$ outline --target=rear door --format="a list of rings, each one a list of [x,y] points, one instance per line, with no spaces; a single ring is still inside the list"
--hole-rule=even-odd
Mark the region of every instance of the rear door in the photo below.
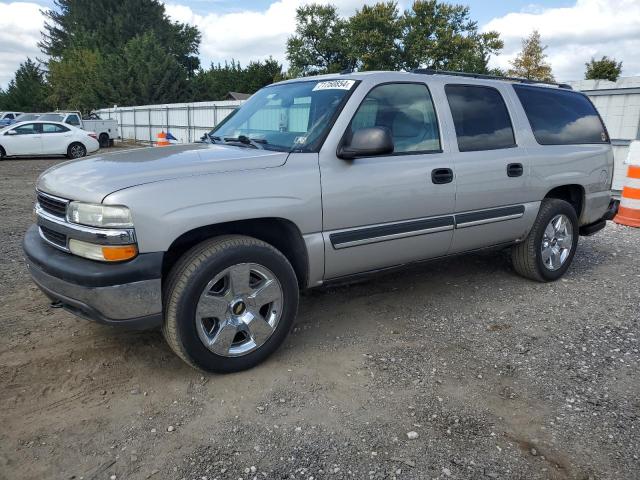
[[[456,228],[450,253],[456,253],[512,241],[526,234],[532,215],[536,215],[537,205],[528,203],[530,165],[526,150],[519,146],[513,119],[508,107],[511,98],[501,85],[492,85],[449,83],[444,88],[454,126],[455,140],[452,144],[454,163],[456,167],[456,203],[455,212]]]
[[[40,124],[34,123],[27,123],[15,127],[6,131],[3,135],[2,143],[8,155],[40,155],[42,152],[41,135]],[[10,132],[16,132],[11,135]]]
[[[49,155],[61,155],[67,153],[67,148],[71,141],[73,135],[70,129],[62,125],[50,123],[42,123],[42,153]]]
[[[334,278],[447,254],[452,237],[455,188],[450,155],[444,153],[440,133],[441,129],[431,93],[424,82],[390,82],[371,86],[363,85],[354,94],[320,153],[325,253],[325,278]],[[392,133],[395,153],[344,160],[336,155],[337,146],[356,130],[369,127],[385,127]],[[442,172],[441,176],[432,177],[433,172]]]

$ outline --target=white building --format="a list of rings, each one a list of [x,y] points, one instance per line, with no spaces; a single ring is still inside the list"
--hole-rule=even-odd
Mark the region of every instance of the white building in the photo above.
[[[631,141],[640,139],[640,76],[634,77],[623,77],[614,82],[603,80],[584,80],[568,82],[575,90],[580,90],[590,97],[605,122],[614,149],[615,162],[613,190],[622,190],[626,172],[624,164]]]

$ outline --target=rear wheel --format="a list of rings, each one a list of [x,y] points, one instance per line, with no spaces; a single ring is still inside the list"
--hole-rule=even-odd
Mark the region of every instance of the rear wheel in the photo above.
[[[6,153],[3,147],[0,146],[0,160],[4,160],[6,157]]]
[[[512,260],[516,272],[525,277],[542,282],[554,281],[561,277],[568,269],[574,257],[578,241],[578,221],[576,213],[572,205],[565,201],[557,199],[545,199],[542,203],[536,220],[527,238],[521,243],[512,249]]]
[[[75,143],[71,144],[68,148],[67,153],[67,157],[73,159],[81,158],[82,157],[86,156],[86,148],[80,143]]]
[[[251,368],[264,360],[279,347],[286,337],[296,317],[299,291],[296,276],[287,258],[270,245],[254,238],[241,236],[225,236],[205,241],[187,252],[173,268],[167,279],[165,292],[163,333],[171,348],[187,363],[208,371],[223,373],[233,372]]]
[[[108,148],[110,145],[110,140],[108,134],[104,133],[103,133],[99,135],[99,146],[102,148]]]

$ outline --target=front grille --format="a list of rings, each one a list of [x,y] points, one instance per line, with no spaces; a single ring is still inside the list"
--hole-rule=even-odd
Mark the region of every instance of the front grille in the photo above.
[[[66,209],[68,201],[62,199],[58,199],[44,194],[40,192],[37,192],[37,199],[38,203],[43,210],[48,213],[55,216],[63,218],[66,216]]]
[[[63,234],[52,230],[44,226],[40,226],[40,229],[44,238],[50,242],[54,244],[63,248],[67,248],[67,237]]]

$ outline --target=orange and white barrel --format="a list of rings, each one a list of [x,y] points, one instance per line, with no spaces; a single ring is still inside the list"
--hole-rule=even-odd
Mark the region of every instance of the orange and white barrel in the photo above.
[[[627,159],[625,163],[628,165],[627,170],[627,175],[622,193],[619,209],[614,221],[619,224],[635,227],[640,227],[640,141],[633,141],[630,145]]]
[[[170,145],[170,143],[167,139],[167,134],[163,131],[157,134],[157,139],[155,143],[156,148],[157,147],[161,147],[168,146]]]

